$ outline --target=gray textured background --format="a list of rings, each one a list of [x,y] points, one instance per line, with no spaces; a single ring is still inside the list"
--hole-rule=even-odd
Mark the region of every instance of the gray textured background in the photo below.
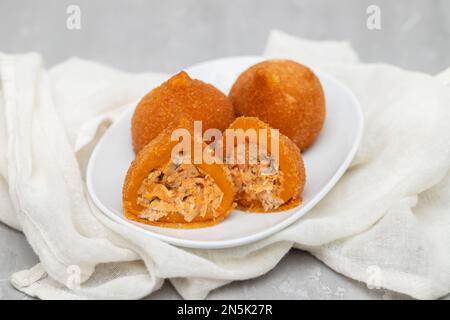
[[[275,28],[299,36],[311,39],[349,40],[364,62],[385,62],[416,70],[434,74],[450,66],[450,0],[370,0],[296,0],[278,1],[256,0],[221,0],[145,1],[141,0],[115,1],[48,1],[0,0],[0,51],[15,53],[34,51],[41,53],[49,67],[72,56],[98,61],[131,72],[153,71],[172,72],[201,61],[231,55],[260,54],[263,49],[270,30]],[[351,299],[386,299],[407,297],[382,290],[368,290],[365,285],[346,278],[334,272],[306,253],[296,250],[289,253],[273,271],[257,279],[234,283],[213,292],[208,298],[224,298]],[[9,278],[13,272],[33,266],[37,259],[23,235],[0,224],[0,299],[19,299],[27,297],[10,287]],[[381,7],[382,30],[372,32],[366,28],[366,9],[371,3]],[[67,30],[66,25],[66,8],[70,3],[81,6],[81,30]],[[149,298],[180,298],[171,286],[167,284]]]

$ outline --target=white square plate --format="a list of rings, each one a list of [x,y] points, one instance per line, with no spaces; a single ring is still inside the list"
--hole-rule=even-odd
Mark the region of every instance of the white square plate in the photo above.
[[[324,127],[315,143],[303,154],[307,178],[302,204],[298,207],[284,212],[264,214],[252,214],[235,210],[222,222],[214,226],[198,229],[174,229],[152,226],[130,221],[124,217],[122,207],[122,186],[128,168],[135,155],[132,149],[130,127],[133,110],[127,110],[121,118],[109,128],[97,145],[89,161],[87,173],[87,182],[88,190],[94,202],[106,216],[130,228],[135,232],[140,232],[178,246],[197,248],[225,248],[247,244],[262,239],[279,231],[291,224],[304,215],[326,195],[346,170],[355,154],[362,134],[363,118],[359,103],[352,92],[332,77],[315,69],[325,91],[327,113]],[[263,57],[232,57],[201,63],[186,70],[191,77],[213,84],[224,93],[228,93],[237,76],[248,67],[264,59]]]

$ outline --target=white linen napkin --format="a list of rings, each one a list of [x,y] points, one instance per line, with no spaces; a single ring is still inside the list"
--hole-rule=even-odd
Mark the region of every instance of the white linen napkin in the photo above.
[[[167,77],[159,74],[127,74],[90,62],[72,59],[46,71],[38,54],[0,55],[0,220],[22,231],[41,260],[34,268],[15,273],[12,278],[13,286],[30,295],[45,299],[125,298],[134,299],[143,297],[160,288],[165,278],[169,279],[183,298],[203,298],[213,289],[232,281],[256,277],[272,269],[292,247],[308,250],[338,272],[376,287],[385,288],[423,299],[438,298],[450,292],[450,88],[450,70],[435,77],[382,64],[361,64],[353,50],[347,43],[306,41],[278,32],[272,32],[265,54],[269,56],[286,57],[318,66],[347,84],[359,98],[363,108],[366,126],[361,146],[350,168],[330,193],[309,213],[290,227],[267,239],[242,247],[218,250],[196,250],[179,248],[133,232],[103,216],[90,201],[85,189],[84,169],[91,150],[107,126],[128,106],[137,102],[146,92]]]

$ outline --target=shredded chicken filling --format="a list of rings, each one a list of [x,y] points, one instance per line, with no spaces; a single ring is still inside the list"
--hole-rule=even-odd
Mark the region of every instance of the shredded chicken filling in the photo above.
[[[250,161],[248,161],[244,164],[235,164],[229,165],[231,175],[238,192],[237,199],[247,203],[260,202],[266,212],[267,211],[275,209],[282,205],[285,202],[277,196],[280,194],[283,180],[283,175],[282,171],[273,169],[273,160],[261,163],[253,164],[246,163]]]
[[[214,218],[218,216],[217,210],[222,202],[223,197],[223,193],[217,185],[211,176],[203,172],[193,164],[176,164],[170,161],[166,166],[151,171],[147,177],[143,182],[138,192],[138,204],[145,208],[139,215],[139,217],[151,221],[157,221],[171,214],[177,213],[181,214],[186,222],[190,222],[195,218],[199,216],[204,218],[208,212],[211,212]]]

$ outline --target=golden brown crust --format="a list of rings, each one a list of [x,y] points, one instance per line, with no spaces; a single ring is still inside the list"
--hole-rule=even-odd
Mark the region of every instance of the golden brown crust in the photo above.
[[[257,117],[290,138],[302,151],[309,147],[317,137],[321,130],[325,119],[325,98],[320,81],[310,69],[300,64],[290,60],[266,60],[251,67],[245,71],[238,77],[229,94],[235,109],[236,116],[252,116]]]
[[[217,185],[224,194],[222,202],[219,208],[215,214],[208,212],[205,217],[198,216],[190,222],[186,222],[183,215],[174,213],[163,218],[155,222],[140,218],[139,213],[144,209],[137,203],[138,191],[142,183],[152,169],[160,167],[166,164],[170,161],[172,148],[178,143],[170,140],[173,128],[185,128],[191,131],[192,129],[191,124],[189,120],[182,119],[177,125],[173,125],[165,130],[149,143],[137,154],[136,158],[129,167],[122,190],[124,214],[128,219],[147,224],[164,227],[179,228],[197,228],[210,226],[218,223],[224,219],[232,210],[235,206],[234,201],[235,192],[234,187],[226,167],[218,164],[199,164],[198,168],[212,177]]]
[[[136,153],[137,153],[149,142],[170,125],[170,123],[175,122],[182,117],[188,117],[194,120],[201,120],[203,129],[216,128],[222,131],[234,120],[234,112],[233,107],[229,98],[213,86],[198,80],[191,79],[188,74],[184,72],[180,72],[144,96],[137,106],[132,119],[132,137],[133,147]]]

